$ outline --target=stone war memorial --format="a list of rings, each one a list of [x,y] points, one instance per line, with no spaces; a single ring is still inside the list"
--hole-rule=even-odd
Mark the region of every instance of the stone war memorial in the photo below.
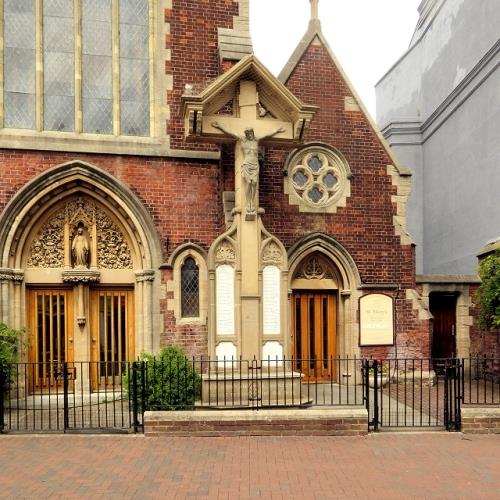
[[[168,345],[182,348],[193,368],[191,404],[200,400],[207,406],[251,407],[267,398],[270,406],[315,405],[311,386],[334,404],[363,406],[361,387],[368,387],[374,370],[360,360],[413,360],[412,371],[432,386],[436,373],[431,362],[432,316],[416,282],[414,242],[407,230],[406,207],[411,188],[411,173],[394,156],[342,69],[323,34],[318,14],[318,0],[312,0],[309,28],[277,78],[254,56],[249,29],[250,0],[213,0],[209,2],[162,0],[55,1],[3,0],[3,99],[0,105],[0,322],[25,333],[19,359],[25,371],[17,382],[22,394],[43,396],[64,386],[66,399],[109,405],[109,393],[130,394],[131,386],[144,383],[145,373],[133,379],[124,368],[146,353],[157,354]],[[409,380],[410,366],[385,367],[379,378],[375,367],[374,387],[388,376]],[[458,356],[467,356],[467,339],[462,340]],[[81,413],[81,426],[93,419]]]

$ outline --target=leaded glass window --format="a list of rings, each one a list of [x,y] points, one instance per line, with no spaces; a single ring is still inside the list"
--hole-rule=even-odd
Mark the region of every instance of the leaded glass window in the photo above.
[[[122,135],[141,136],[149,135],[149,42],[149,9],[148,0],[121,0],[120,9],[120,93],[121,131]]]
[[[35,70],[36,66],[35,37],[35,0],[4,0],[4,123],[5,127],[13,128],[34,129],[36,116],[36,87]]]
[[[199,286],[199,269],[193,257],[187,257],[181,268],[181,313],[182,317],[199,317],[200,313],[199,302],[200,287]]]
[[[98,134],[111,134],[113,130],[113,94],[112,71],[112,5],[111,0],[82,0],[82,63],[83,71],[82,78],[83,84],[82,88],[83,102],[83,131]]]
[[[43,0],[43,51],[44,79],[44,130],[65,131],[74,131],[75,119],[75,51],[73,3],[66,0]]]
[[[4,0],[2,10],[4,30],[3,62],[4,110],[4,127],[80,133],[137,136],[150,136],[150,0],[43,0],[40,11],[36,9],[37,0]]]

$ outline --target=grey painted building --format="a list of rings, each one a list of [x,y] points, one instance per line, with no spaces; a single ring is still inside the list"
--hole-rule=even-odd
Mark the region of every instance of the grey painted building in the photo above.
[[[477,254],[486,243],[500,237],[500,0],[423,0],[419,8],[420,18],[408,50],[377,84],[377,120],[386,138],[404,165],[413,170],[413,189],[408,210],[410,231],[417,245],[417,271],[422,274],[472,275],[476,272]]]

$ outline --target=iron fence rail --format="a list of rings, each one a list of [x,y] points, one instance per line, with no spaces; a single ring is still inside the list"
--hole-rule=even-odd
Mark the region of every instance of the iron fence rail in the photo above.
[[[116,431],[126,431],[141,424],[141,414],[134,420],[130,386],[133,363],[117,362],[67,362],[63,363],[37,363],[14,363],[3,367],[0,393],[2,413],[0,417],[0,431],[23,432]]]
[[[269,358],[262,360],[190,358],[165,362],[155,358],[149,361],[115,362],[17,363],[0,365],[0,432],[37,432],[106,431],[137,432],[142,429],[144,411],[149,410],[187,410],[208,409],[364,406],[368,409],[371,428],[377,430],[381,427],[445,427],[452,431],[460,428],[460,405],[500,405],[500,359],[480,356],[461,359],[387,359],[381,360],[350,358]]]

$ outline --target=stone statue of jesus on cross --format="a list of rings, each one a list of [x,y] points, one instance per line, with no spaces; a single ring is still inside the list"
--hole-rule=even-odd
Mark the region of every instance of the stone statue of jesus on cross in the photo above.
[[[243,136],[236,134],[227,128],[217,122],[213,122],[212,126],[220,130],[224,133],[234,138],[240,143],[243,153],[243,161],[241,166],[242,172],[242,177],[246,180],[247,214],[255,214],[257,209],[254,202],[259,180],[259,161],[258,154],[260,141],[274,136],[279,133],[285,132],[285,128],[281,127],[259,138],[255,137],[254,129],[250,127],[245,129]]]

